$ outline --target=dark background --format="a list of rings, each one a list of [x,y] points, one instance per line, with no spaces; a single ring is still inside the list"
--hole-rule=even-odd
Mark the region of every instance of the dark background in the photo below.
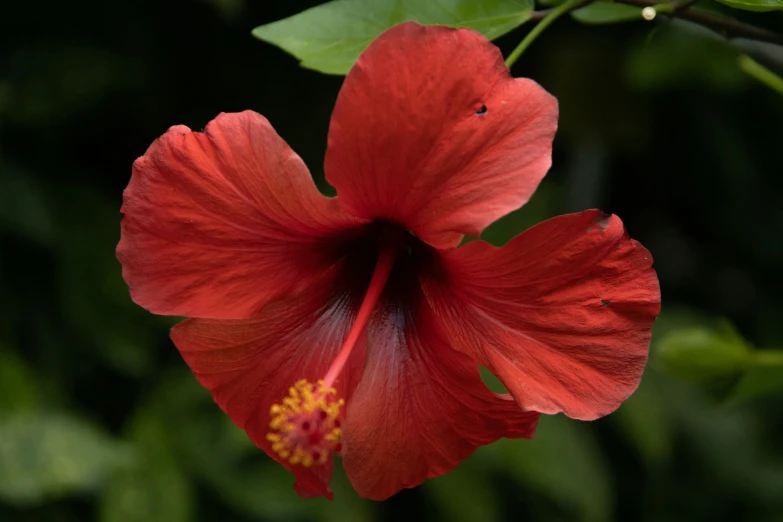
[[[711,325],[725,317],[759,348],[783,348],[783,155],[783,97],[742,74],[730,47],[679,24],[642,23],[592,28],[563,18],[534,43],[514,67],[514,75],[532,77],[561,100],[561,117],[552,170],[529,205],[493,226],[486,237],[500,244],[533,223],[564,212],[596,207],[621,215],[631,235],[651,250],[662,286],[664,309],[656,327],[652,361],[639,390],[616,414],[589,424],[557,417],[543,419],[535,441],[503,441],[480,450],[453,473],[379,503],[359,500],[337,472],[334,502],[299,500],[290,486],[293,478],[265,457],[224,416],[190,374],[166,335],[174,319],[153,316],[131,303],[113,252],[119,237],[120,203],[133,160],[170,126],[181,123],[200,130],[218,113],[253,109],[265,115],[320,179],[329,116],[342,79],[299,68],[295,59],[249,35],[252,27],[288,16],[319,2],[226,0],[98,0],[78,2],[12,2],[0,7],[0,470],[0,521],[99,521],[103,522],[452,520],[457,521],[783,521],[783,401],[775,396],[734,404],[664,374],[655,360],[656,343],[665,333],[683,325]],[[783,15],[772,13],[745,19],[782,29]],[[497,42],[507,55],[527,28],[512,32]]]

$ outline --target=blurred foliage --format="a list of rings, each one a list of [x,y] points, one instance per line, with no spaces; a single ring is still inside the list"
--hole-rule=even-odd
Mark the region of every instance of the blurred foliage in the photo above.
[[[597,1],[572,12],[572,17],[579,22],[587,24],[599,24],[625,22],[639,20],[642,18],[642,10],[640,7],[601,1]]]
[[[290,51],[310,67],[334,73],[344,71],[366,43],[387,25],[410,17],[474,27],[495,38],[506,56],[526,31],[513,28],[530,20],[532,4],[522,0],[475,2],[341,1],[298,15],[318,2],[251,2],[240,0],[120,0],[110,3],[93,0],[79,4],[18,2],[5,7],[0,30],[0,315],[0,520],[12,522],[379,521],[414,519],[461,521],[723,521],[780,522],[783,511],[783,322],[783,215],[779,149],[783,133],[783,96],[747,78],[736,63],[744,52],[779,74],[783,48],[727,39],[688,22],[667,20],[592,27],[631,16],[639,9],[599,2],[557,22],[515,64],[515,74],[534,78],[560,99],[561,117],[552,170],[528,205],[490,226],[483,238],[501,245],[520,231],[550,216],[596,206],[621,215],[630,233],[652,251],[663,289],[664,309],[654,329],[651,362],[639,389],[615,414],[590,424],[546,416],[534,441],[502,441],[479,450],[454,472],[379,504],[357,498],[339,467],[334,480],[335,501],[299,499],[290,487],[293,478],[259,451],[219,410],[189,372],[168,339],[167,330],[175,321],[150,315],[131,303],[115,257],[121,196],[133,160],[170,125],[181,123],[200,129],[219,112],[251,108],[265,114],[309,166],[325,191],[321,167],[329,116],[341,79],[298,68],[295,59],[250,36],[251,32]],[[303,39],[330,35],[326,22],[354,20],[353,44],[335,48],[337,55],[302,55]],[[748,13],[704,0],[692,7],[783,31],[781,13]],[[726,1],[730,7],[773,6],[777,0]],[[415,16],[394,6],[416,9]]]
[[[705,87],[733,90],[743,87],[748,80],[737,65],[738,50],[732,47],[707,29],[685,21],[675,20],[657,30],[650,38],[655,40],[655,45],[639,47],[634,54],[629,57],[628,73],[629,81],[642,88],[651,89],[669,89],[688,84],[701,84]],[[688,49],[687,54],[681,49]]]
[[[750,357],[749,347],[743,341],[731,328],[726,326],[720,331],[712,331],[702,326],[678,329],[668,334],[659,341],[658,356],[668,373],[681,378],[693,381],[706,387],[710,386],[720,390],[732,386],[740,377]]]
[[[0,460],[3,464],[0,480],[0,497],[21,504],[33,504],[54,497],[84,491],[100,489],[106,479],[129,460],[125,445],[111,438],[98,428],[71,415],[51,412],[38,412],[4,415],[0,420]]]
[[[751,11],[763,12],[779,10],[783,10],[783,0],[717,0],[722,3],[731,7]]]
[[[757,350],[749,346],[729,324],[723,322],[718,329],[703,326],[676,329],[659,340],[657,356],[669,374],[693,382],[714,393],[717,397],[738,400],[750,399],[783,391],[783,350]]]

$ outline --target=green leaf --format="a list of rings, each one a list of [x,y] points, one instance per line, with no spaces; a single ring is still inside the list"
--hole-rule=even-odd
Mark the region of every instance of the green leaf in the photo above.
[[[19,357],[13,352],[0,347],[0,412],[28,410],[32,409],[39,404],[41,394],[37,380],[30,367]]]
[[[649,368],[644,374],[641,385],[634,393],[610,418],[612,422],[616,423],[620,432],[624,433],[629,442],[634,446],[650,468],[661,469],[668,463],[671,456],[674,442],[674,428],[670,413],[660,391],[665,384],[661,382],[662,375]]]
[[[717,0],[720,2],[730,7],[749,11],[764,12],[779,10],[783,10],[783,0]]]
[[[190,487],[185,477],[177,467],[158,465],[155,470],[145,469],[121,474],[112,481],[101,502],[100,522],[187,522],[191,520],[190,495]]]
[[[657,343],[667,335],[673,331],[688,327],[697,327],[709,324],[714,324],[715,321],[710,318],[707,314],[687,307],[672,305],[663,309],[653,325],[652,330],[652,335],[653,347],[657,349]]]
[[[603,1],[598,1],[576,10],[570,14],[576,20],[585,24],[603,24],[633,21],[642,19],[642,9],[639,7]]]
[[[268,457],[250,441],[246,434],[231,421],[214,403],[208,391],[200,386],[191,373],[185,371],[167,374],[161,381],[161,386],[152,393],[140,410],[147,419],[149,437],[134,436],[148,447],[154,462],[167,463],[163,469],[150,467],[143,473],[160,476],[158,480],[171,482],[167,487],[181,490],[171,468],[174,460],[179,463],[185,472],[198,478],[218,494],[224,503],[238,512],[260,519],[304,519],[312,510],[312,502],[303,503],[291,487],[294,481],[293,475]],[[165,520],[163,506],[156,507],[158,500],[153,497],[148,502],[156,520]],[[140,512],[132,518],[127,518],[128,522],[144,521],[144,513]],[[182,492],[178,491],[181,506],[185,505]],[[153,427],[159,434],[152,438]],[[112,519],[107,522],[126,522]]]
[[[581,520],[585,522],[598,522],[612,519],[612,491],[609,473],[600,451],[587,425],[558,416],[542,416],[534,439],[529,441],[503,439],[486,448],[496,459],[495,465],[517,481],[546,496],[579,516],[566,518],[570,520]]]
[[[738,64],[741,70],[776,92],[783,95],[783,79],[772,71],[746,55],[743,55],[738,58]]]
[[[720,491],[730,491],[739,498],[747,499],[765,505],[771,502],[778,506],[780,502],[780,486],[783,482],[783,461],[778,453],[779,443],[771,426],[767,425],[770,410],[755,411],[744,405],[730,405],[717,403],[696,388],[674,380],[659,390],[674,416],[678,434],[687,445],[677,451],[679,463],[693,469],[701,469],[702,477],[708,482],[722,484]],[[704,506],[715,498],[706,493],[712,489],[701,489],[697,487],[686,492],[688,502]],[[701,501],[693,501],[696,495],[701,496]],[[708,519],[720,519],[717,513]],[[770,522],[775,521],[775,517],[766,519]]]
[[[550,182],[544,181],[539,186],[530,200],[522,207],[500,218],[488,226],[481,235],[481,239],[496,246],[503,245],[522,232],[556,214],[558,203],[556,196],[558,189]],[[466,237],[464,243],[473,239]]]
[[[498,377],[494,375],[491,371],[484,367],[479,365],[480,375],[485,385],[493,392],[501,394],[505,393],[509,393],[507,388],[503,384]]]
[[[42,245],[48,245],[52,238],[54,226],[49,206],[42,189],[42,184],[33,176],[6,163],[0,157],[0,230],[8,229]]]
[[[709,329],[705,327],[691,327],[672,331],[657,343],[657,356],[666,371],[674,376],[709,387],[716,391],[722,392],[735,383],[745,368],[751,353],[748,346],[730,326],[724,326],[722,331]]]
[[[360,497],[348,480],[342,467],[338,460],[331,485],[336,501],[332,502],[322,499],[316,500],[317,508],[314,514],[310,517],[313,521],[322,522],[370,522],[382,519],[378,515],[378,507],[382,505]]]
[[[626,69],[629,83],[634,87],[646,90],[681,89],[691,85],[698,86],[706,85],[715,90],[731,91],[749,84],[748,78],[737,66],[737,49],[726,40],[705,27],[683,20],[671,19],[664,25],[658,25],[654,32],[627,55]],[[689,52],[681,52],[685,48]]]
[[[4,120],[30,127],[50,126],[93,110],[111,95],[130,92],[139,85],[143,76],[139,65],[104,46],[93,46],[63,42],[54,46],[41,45],[9,46],[4,65],[4,80],[2,88]]]
[[[423,24],[439,24],[457,27],[467,27],[478,31],[490,39],[497,38],[529,20],[534,6],[533,0],[444,0],[432,1],[410,0],[336,0],[310,9],[291,17],[255,28],[252,33],[255,37],[277,46],[299,59],[303,67],[330,74],[346,74],[363,50],[380,34],[387,29],[405,21],[416,21]]]
[[[162,330],[155,328],[155,321],[148,314],[129,299],[127,286],[123,280],[113,248],[98,248],[97,245],[114,245],[120,239],[116,219],[117,207],[94,188],[73,183],[56,189],[63,197],[56,206],[56,229],[58,257],[62,268],[60,297],[62,310],[69,324],[80,337],[79,342],[114,369],[127,375],[137,377],[143,375],[152,368],[152,348],[154,340],[160,337]]]
[[[502,519],[499,509],[500,504],[497,493],[492,484],[490,470],[484,452],[477,452],[459,465],[457,469],[439,477],[425,482],[424,487],[432,498],[433,502],[445,516],[441,519],[453,522],[471,522],[475,521],[490,522],[496,522]]]
[[[170,443],[170,434],[167,430],[163,421],[146,408],[136,414],[131,424],[128,436],[134,443],[139,459],[136,467],[114,475],[101,499],[99,508],[100,522],[188,522],[192,520],[193,497],[190,482],[173,457]]]
[[[89,422],[65,413],[34,412],[5,415],[0,418],[0,498],[16,504],[31,504],[58,497],[101,489],[108,477],[118,470],[128,467],[132,460],[132,454],[126,445],[114,439]]]
[[[753,353],[745,371],[731,393],[729,399],[738,401],[752,399],[770,395],[778,395],[783,396],[783,351],[777,350],[760,350]]]

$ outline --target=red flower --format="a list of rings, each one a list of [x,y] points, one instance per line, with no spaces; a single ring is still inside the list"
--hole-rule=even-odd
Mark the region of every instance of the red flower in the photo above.
[[[636,388],[646,362],[651,325],[659,310],[659,289],[649,253],[626,234],[620,219],[594,210],[553,218],[529,230],[499,249],[478,240],[456,249],[465,234],[477,236],[490,222],[525,204],[548,169],[557,116],[556,100],[531,80],[511,78],[498,50],[476,32],[406,23],[385,32],[364,52],[343,83],[331,121],[324,171],[340,198],[319,195],[303,162],[258,113],[221,114],[199,134],[183,126],[172,127],[136,162],[124,197],[122,235],[117,252],[134,301],[155,313],[192,317],[172,329],[172,338],[188,365],[220,406],[267,453],[295,474],[300,496],[331,496],[332,452],[341,452],[347,475],[360,495],[380,500],[452,469],[475,449],[503,437],[532,437],[539,413],[563,412],[576,419],[594,419],[615,410]],[[478,364],[492,370],[510,391],[510,396],[491,393],[480,380]]]

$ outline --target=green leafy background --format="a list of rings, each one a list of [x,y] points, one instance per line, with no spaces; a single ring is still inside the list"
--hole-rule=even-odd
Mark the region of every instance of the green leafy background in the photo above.
[[[499,245],[530,225],[560,213],[596,207],[621,215],[630,233],[653,251],[665,303],[655,327],[650,364],[639,389],[613,416],[586,424],[558,416],[544,418],[534,441],[501,441],[478,451],[453,472],[379,504],[357,498],[339,468],[334,481],[335,502],[299,500],[291,488],[291,477],[262,454],[219,410],[185,367],[166,335],[173,320],[150,315],[130,302],[113,250],[119,237],[119,206],[132,161],[171,125],[182,123],[199,130],[219,112],[252,109],[263,113],[310,167],[325,192],[321,167],[330,112],[344,73],[363,47],[387,25],[408,19],[472,27],[495,39],[506,55],[523,36],[534,7],[528,0],[479,1],[343,0],[282,22],[318,2],[254,2],[247,0],[127,0],[8,4],[0,20],[0,501],[0,520],[12,522],[97,522],[396,521],[727,521],[783,522],[783,259],[782,96],[745,76],[736,64],[739,52],[747,52],[780,73],[780,46],[743,46],[682,22],[643,23],[633,7],[596,3],[556,22],[518,61],[514,74],[535,78],[560,100],[561,118],[551,172],[529,204],[487,229],[485,238]],[[778,0],[725,1],[723,5],[700,1],[696,7],[782,31],[781,13],[746,13],[781,7]]]

